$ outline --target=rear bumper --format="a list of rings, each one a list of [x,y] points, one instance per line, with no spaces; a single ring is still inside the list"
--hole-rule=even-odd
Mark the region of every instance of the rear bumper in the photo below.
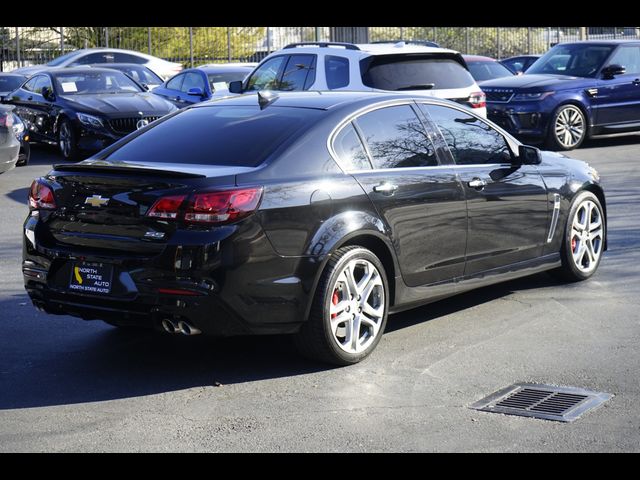
[[[22,268],[25,288],[35,306],[49,313],[74,316],[89,320],[97,319],[157,327],[164,318],[186,321],[206,334],[221,336],[248,334],[276,334],[296,332],[304,321],[306,309],[311,298],[309,293],[319,262],[299,257],[282,257],[276,254],[260,229],[252,222],[242,228],[235,229],[224,239],[216,238],[216,232],[211,233],[211,241],[196,245],[167,244],[160,253],[150,257],[129,255],[124,252],[93,252],[75,247],[46,246],[38,242],[38,220],[30,216],[25,223]],[[78,261],[107,263],[113,266],[112,289],[108,295],[79,292],[68,289],[73,265]],[[166,289],[186,292],[173,294],[166,293]],[[301,278],[304,271],[308,278]]]
[[[0,173],[7,171],[13,168],[18,160],[18,153],[20,148],[20,144],[14,138],[11,134],[12,141],[11,141],[4,145],[0,145]]]

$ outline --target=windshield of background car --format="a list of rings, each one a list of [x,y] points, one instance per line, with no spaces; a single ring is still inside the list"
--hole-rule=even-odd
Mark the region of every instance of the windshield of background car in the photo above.
[[[25,79],[24,77],[4,76],[0,76],[0,92],[7,92],[12,91],[18,89]]]
[[[551,74],[582,77],[594,77],[614,49],[614,45],[571,44],[565,45],[561,44],[554,47],[534,63],[526,72],[526,74]]]
[[[60,94],[66,95],[87,94],[120,93],[134,92],[135,93],[144,91],[133,81],[123,73],[118,71],[110,72],[82,72],[56,73],[54,77],[56,84],[56,88]]]
[[[476,81],[483,81],[507,76],[511,76],[514,74],[507,68],[498,62],[482,61],[480,62],[467,62],[467,65],[472,75]]]
[[[434,84],[433,89],[443,89],[464,88],[474,85],[474,80],[470,73],[459,63],[453,59],[430,56],[406,55],[382,55],[361,61],[362,79],[364,85],[378,89],[394,91],[399,90],[420,90],[422,85]]]
[[[110,154],[106,159],[117,161],[171,163],[253,167],[259,165],[285,141],[317,122],[324,111],[312,109],[270,106],[261,111],[256,100],[256,106],[225,106],[219,105],[194,108],[183,111],[141,134]]]
[[[60,56],[52,60],[45,65],[52,66],[57,66],[64,62],[64,61],[77,55],[78,55],[78,51],[74,51]]]

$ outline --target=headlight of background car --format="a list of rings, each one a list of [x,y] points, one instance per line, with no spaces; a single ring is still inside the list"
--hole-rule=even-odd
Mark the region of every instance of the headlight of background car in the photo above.
[[[513,97],[512,101],[531,101],[542,100],[547,97],[555,93],[556,92],[550,91],[545,92],[525,93],[518,93]]]
[[[102,120],[98,117],[87,114],[81,113],[77,113],[78,120],[84,125],[89,126],[96,128],[100,128],[104,126]]]
[[[12,127],[14,134],[16,138],[20,139],[20,135],[25,131],[25,126],[23,122],[16,116],[14,114],[14,122]]]

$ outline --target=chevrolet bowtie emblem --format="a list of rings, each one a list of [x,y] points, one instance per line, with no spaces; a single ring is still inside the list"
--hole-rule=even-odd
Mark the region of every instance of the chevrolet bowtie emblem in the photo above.
[[[94,195],[90,197],[87,197],[84,203],[89,204],[93,207],[97,207],[102,206],[107,204],[109,200],[109,198],[104,198],[100,196],[102,195]]]

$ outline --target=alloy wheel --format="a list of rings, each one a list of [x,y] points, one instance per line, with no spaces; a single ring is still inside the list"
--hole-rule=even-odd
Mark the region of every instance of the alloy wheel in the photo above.
[[[60,127],[59,138],[59,143],[60,149],[64,157],[67,158],[69,157],[72,147],[72,136],[68,122],[63,122]]]
[[[557,142],[565,148],[572,148],[578,145],[582,140],[585,134],[585,122],[583,114],[578,107],[572,106],[565,106],[557,115],[554,127]]]
[[[604,231],[603,229],[602,214],[599,207],[592,200],[586,200],[580,204],[575,213],[571,228],[570,246],[572,259],[576,267],[581,271],[585,273],[589,273],[597,267],[602,251]]]

